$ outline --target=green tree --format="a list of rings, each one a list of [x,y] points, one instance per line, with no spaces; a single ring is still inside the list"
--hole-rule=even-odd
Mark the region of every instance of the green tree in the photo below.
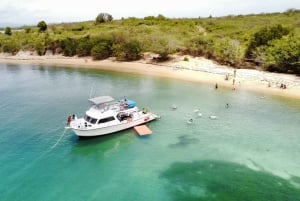
[[[35,49],[38,55],[43,56],[41,55],[45,55],[46,49],[44,41],[41,41],[37,43],[36,42]]]
[[[112,15],[111,15],[107,13],[102,13],[98,14],[98,15],[95,20],[95,24],[100,24],[105,22],[109,22],[113,20],[113,19]]]
[[[158,38],[155,44],[155,51],[153,51],[159,55],[158,58],[155,59],[160,62],[165,61],[169,59],[169,54],[171,54],[175,52],[175,48],[174,41],[170,38]]]
[[[214,45],[214,41],[209,37],[199,36],[195,36],[197,37],[193,38],[189,41],[187,43],[185,46],[186,47],[185,52],[194,56],[205,56],[209,58],[209,55],[213,55],[212,54],[214,48],[213,45]]]
[[[12,36],[12,32],[10,27],[6,27],[5,30],[4,34],[5,32],[5,34],[10,36],[11,34]]]
[[[160,14],[155,18],[158,20],[166,20],[167,18],[161,14]]]
[[[25,29],[25,33],[30,33],[31,32],[31,28],[30,27],[26,27]]]
[[[277,25],[269,27],[264,27],[254,34],[253,38],[252,38],[246,51],[246,58],[252,58],[256,56],[253,54],[256,48],[261,47],[259,46],[267,45],[269,41],[271,41],[275,39],[279,39],[283,36],[289,34],[290,30],[288,28],[284,27],[281,25]]]
[[[155,16],[148,16],[144,17],[144,20],[155,20],[156,19]]]
[[[141,49],[139,41],[133,40],[132,41],[126,42],[122,44],[115,44],[113,47],[113,53],[116,57],[117,60],[124,61],[129,61],[138,60],[140,57]]]
[[[46,31],[47,29],[47,25],[45,21],[41,21],[37,24],[37,28],[38,27],[40,32]]]
[[[2,51],[5,52],[15,54],[20,50],[20,47],[16,40],[12,39],[7,40],[1,41]]]
[[[264,64],[267,70],[271,71],[284,72],[284,73],[289,72],[293,72],[299,74],[300,74],[300,35],[290,34],[286,36],[285,36],[280,39],[275,40],[270,43],[269,45],[259,49],[257,54],[261,57]]]
[[[85,37],[79,40],[78,43],[76,50],[76,54],[80,57],[81,56],[90,56],[91,52],[91,50],[94,44],[93,45],[92,41],[89,36],[87,37]]]
[[[66,56],[74,56],[76,54],[77,42],[75,39],[69,38],[65,38],[67,39],[64,39],[62,43],[63,45],[62,44],[63,48],[63,55]]]
[[[112,45],[110,41],[102,41],[98,43],[92,48],[91,53],[92,56],[94,60],[98,60],[105,59],[111,56],[112,54]]]
[[[239,41],[237,40],[233,40],[229,38],[222,38],[224,39],[217,40],[214,42],[213,49],[213,56],[221,63],[223,63],[227,65],[236,66],[241,63],[243,56],[244,51],[241,46]]]

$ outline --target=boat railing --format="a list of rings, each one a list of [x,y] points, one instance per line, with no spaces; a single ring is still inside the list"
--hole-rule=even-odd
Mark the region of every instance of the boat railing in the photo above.
[[[93,104],[92,107],[97,110],[101,111],[102,113],[106,111],[111,110],[116,111],[114,112],[122,111],[126,110],[131,109],[127,104],[123,102],[116,101],[114,102],[98,104]]]

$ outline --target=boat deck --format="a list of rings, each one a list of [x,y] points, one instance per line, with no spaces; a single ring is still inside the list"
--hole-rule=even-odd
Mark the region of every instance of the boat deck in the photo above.
[[[139,126],[135,126],[134,128],[137,133],[141,136],[152,134],[152,131],[145,125],[141,125]]]

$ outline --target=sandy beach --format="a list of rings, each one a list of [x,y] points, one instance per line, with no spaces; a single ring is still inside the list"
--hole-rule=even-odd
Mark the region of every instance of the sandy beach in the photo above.
[[[169,78],[209,84],[214,88],[216,84],[220,87],[228,87],[234,90],[249,90],[258,92],[262,94],[269,94],[291,98],[300,99],[300,78],[294,75],[271,73],[257,70],[241,69],[234,70],[233,68],[226,66],[220,65],[210,60],[200,57],[173,55],[171,61],[160,63],[156,63],[152,61],[153,55],[149,53],[144,55],[144,58],[138,61],[132,62],[120,62],[114,61],[114,58],[99,61],[95,61],[88,57],[65,57],[61,55],[53,55],[37,56],[27,52],[19,52],[18,54],[13,56],[2,53],[0,56],[0,63],[7,64],[30,64],[56,66],[75,68],[84,68],[105,70],[118,72],[138,74],[164,77]],[[281,88],[282,84],[286,86],[286,89]]]

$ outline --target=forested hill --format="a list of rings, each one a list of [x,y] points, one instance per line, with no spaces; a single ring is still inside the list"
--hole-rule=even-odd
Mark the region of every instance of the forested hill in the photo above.
[[[157,62],[167,60],[169,55],[177,52],[197,56],[204,56],[220,63],[238,67],[251,67],[257,64],[267,70],[281,72],[288,72],[300,74],[300,10],[291,9],[283,13],[277,13],[253,15],[246,15],[187,19],[171,19],[162,15],[145,17],[141,19],[132,17],[115,21],[110,14],[100,13],[93,21],[73,23],[55,24],[48,25],[43,20],[33,27],[23,27],[15,31],[8,27],[0,34],[0,51],[16,54],[20,50],[36,51],[40,56],[51,50],[54,54],[63,54],[67,56],[91,56],[95,59],[104,59],[111,56],[115,56],[117,60],[126,61],[139,59],[143,52],[152,52],[160,55],[156,58]]]

